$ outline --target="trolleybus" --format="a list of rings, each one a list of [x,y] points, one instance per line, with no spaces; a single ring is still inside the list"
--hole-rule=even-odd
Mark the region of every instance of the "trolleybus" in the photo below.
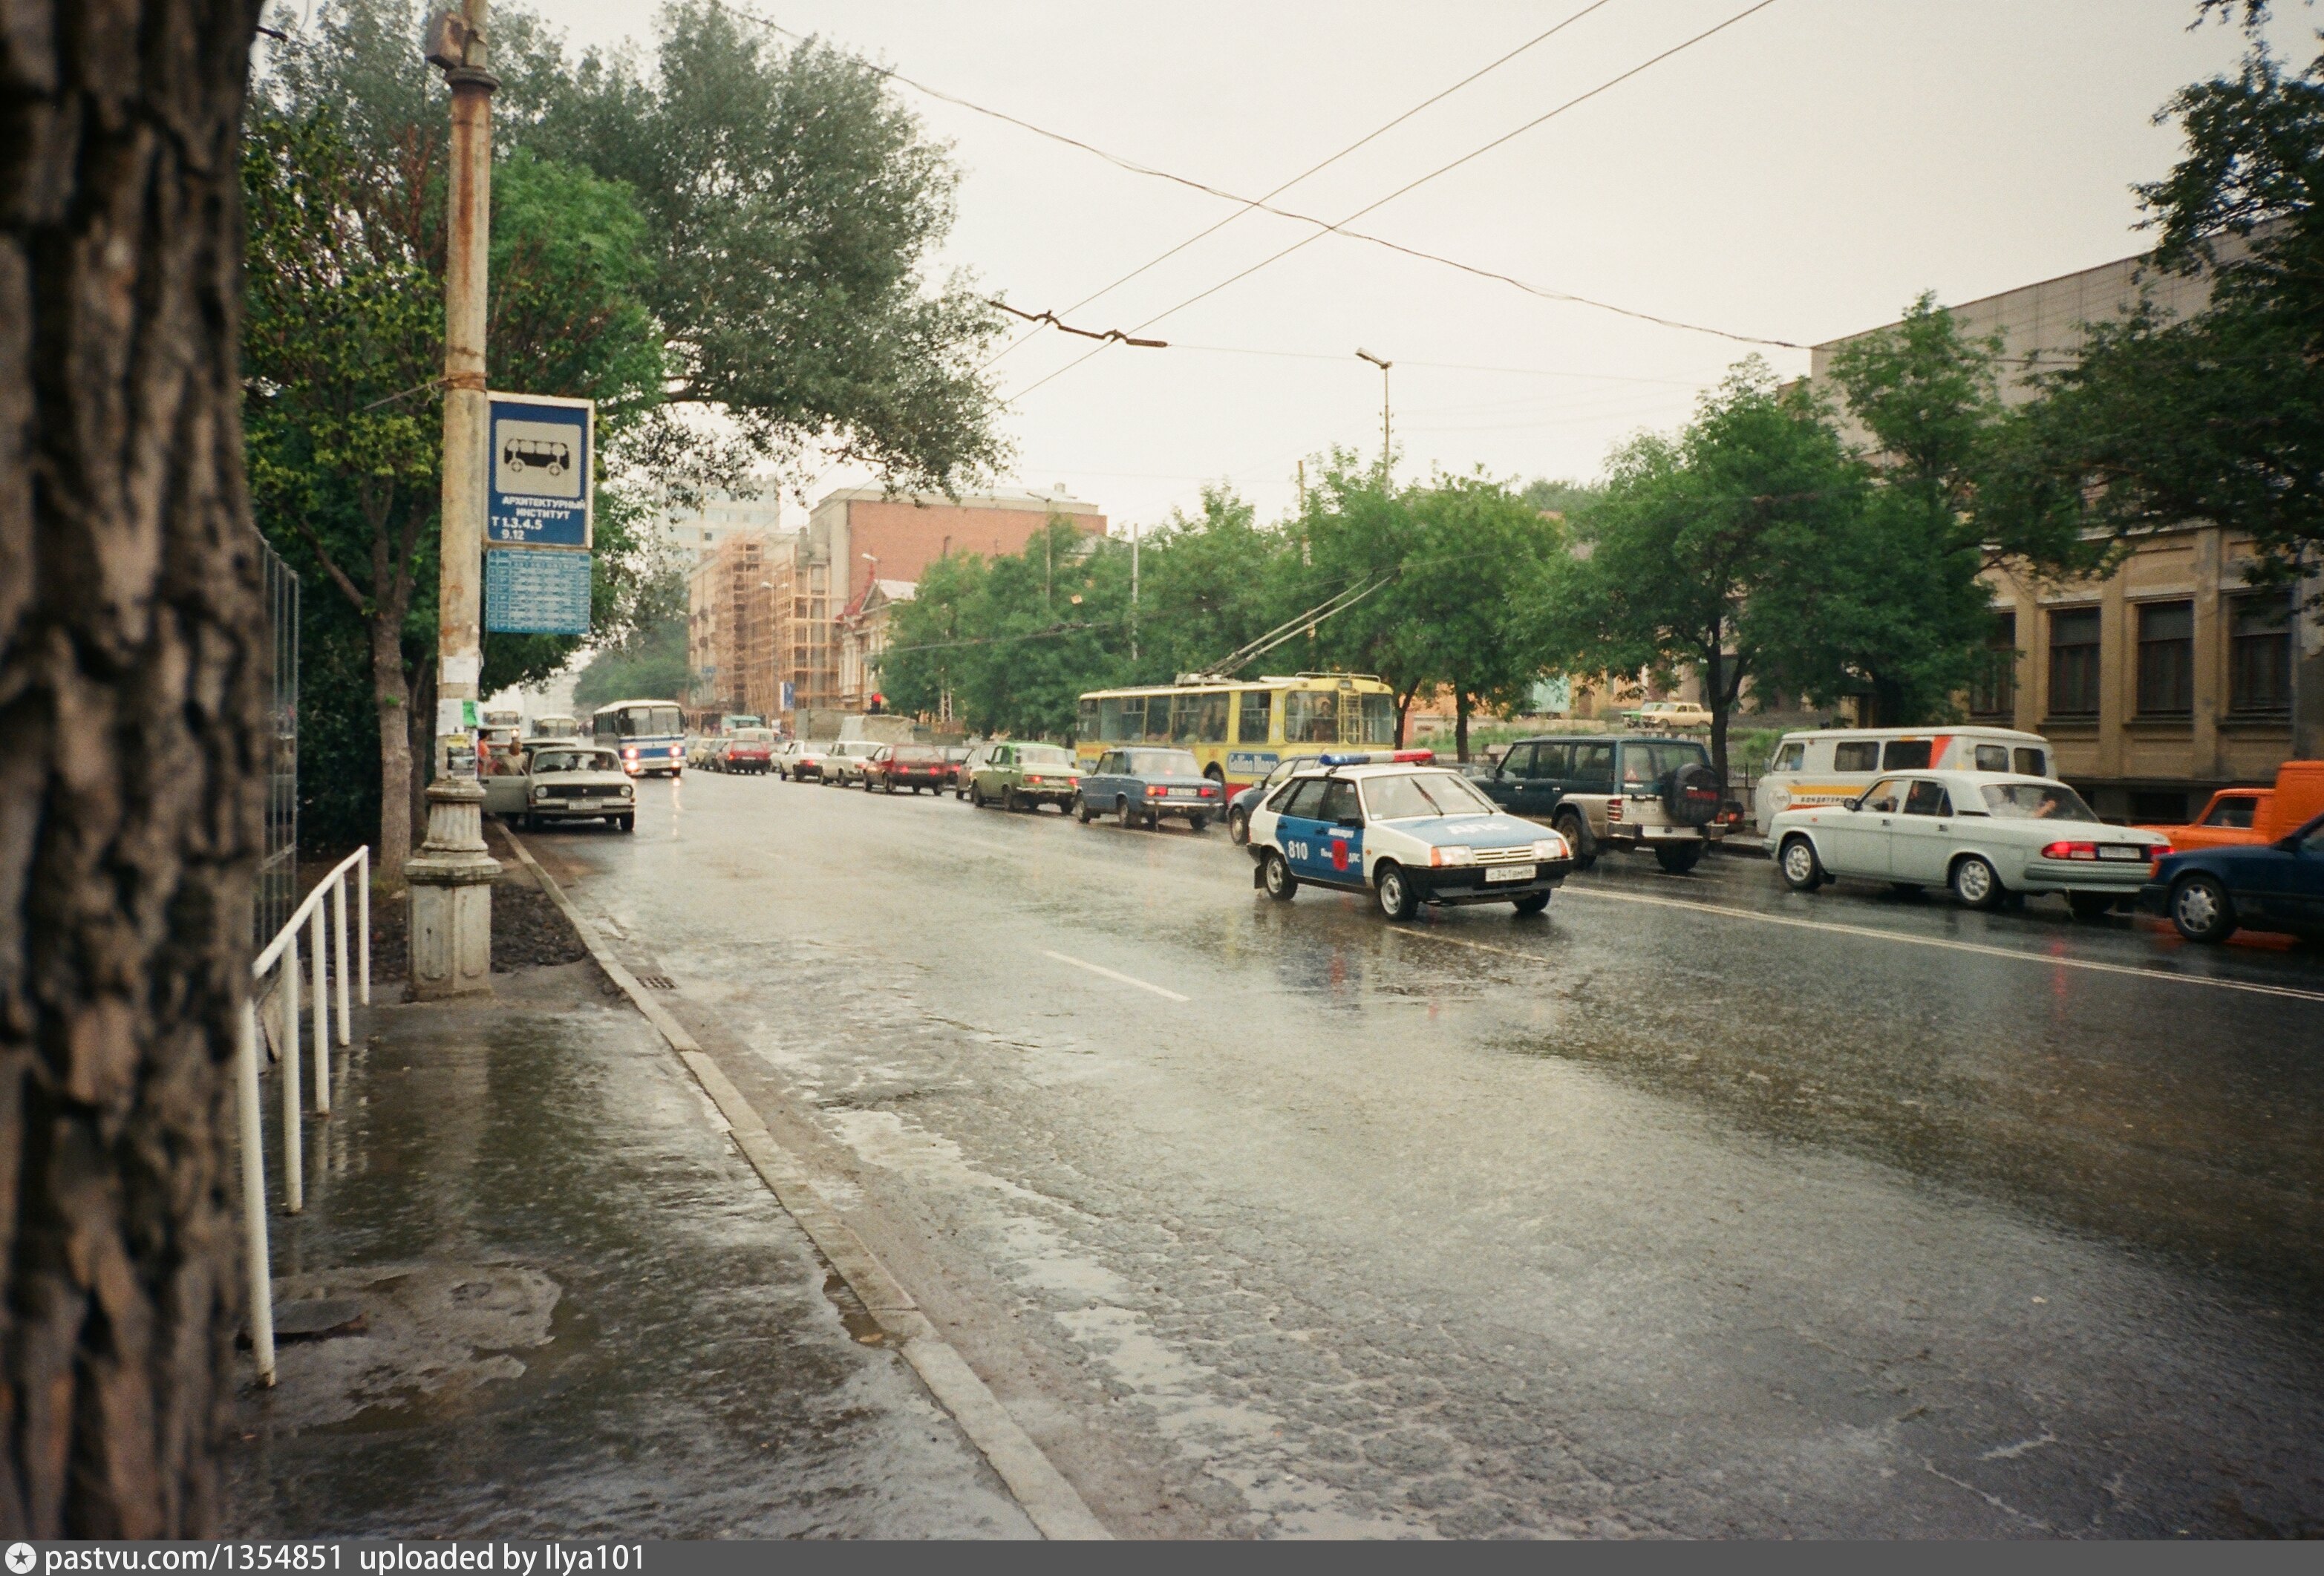
[[[1191,750],[1207,775],[1231,791],[1263,779],[1286,756],[1305,757],[1351,747],[1393,747],[1397,725],[1391,687],[1370,674],[1302,673],[1294,675],[1093,691],[1079,697],[1075,751],[1085,771],[1107,747],[1129,743],[1170,744]]]

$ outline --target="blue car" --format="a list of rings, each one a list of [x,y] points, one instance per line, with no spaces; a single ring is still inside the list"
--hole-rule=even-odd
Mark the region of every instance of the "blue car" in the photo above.
[[[1084,825],[1099,815],[1113,815],[1123,828],[1139,825],[1155,830],[1165,815],[1184,817],[1192,831],[1200,833],[1223,808],[1223,788],[1204,773],[1192,752],[1179,748],[1120,747],[1106,750],[1082,779],[1074,811]]]
[[[2137,901],[2142,911],[2167,915],[2183,937],[2196,943],[2221,943],[2239,928],[2324,935],[2324,816],[2318,816],[2285,837],[2270,843],[2206,849],[2168,855],[2156,862],[2152,879],[2139,890]]]

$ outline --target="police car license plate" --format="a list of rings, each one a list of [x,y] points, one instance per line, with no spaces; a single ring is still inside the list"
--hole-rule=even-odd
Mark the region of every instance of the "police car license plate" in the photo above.
[[[1485,881],[1489,884],[1529,880],[1536,876],[1535,865],[1527,865],[1489,868],[1485,872]]]

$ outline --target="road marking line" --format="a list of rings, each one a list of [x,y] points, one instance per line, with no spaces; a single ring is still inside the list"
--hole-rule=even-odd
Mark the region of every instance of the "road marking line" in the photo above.
[[[1191,999],[1185,995],[1097,964],[1053,951],[1042,949],[1045,956],[1179,1002],[1186,1002]]]
[[[1729,918],[1969,954],[2028,963],[2125,975],[2144,981],[2201,986],[2301,1000],[2324,1002],[2324,991],[2180,973],[2132,965],[2033,953],[2018,949],[1886,931],[1871,927],[1769,914],[1705,902],[1655,897],[1568,885],[1562,889],[1566,894],[1641,905],[1701,912]],[[1404,929],[1398,933],[1543,963],[1554,961],[1548,956],[1436,934],[1433,929]]]

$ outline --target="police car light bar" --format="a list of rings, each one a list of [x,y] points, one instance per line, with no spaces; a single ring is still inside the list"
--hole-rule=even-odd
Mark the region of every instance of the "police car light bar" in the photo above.
[[[1424,762],[1433,760],[1434,752],[1427,748],[1388,752],[1376,751],[1324,753],[1317,758],[1321,764],[1330,767],[1361,764]]]

